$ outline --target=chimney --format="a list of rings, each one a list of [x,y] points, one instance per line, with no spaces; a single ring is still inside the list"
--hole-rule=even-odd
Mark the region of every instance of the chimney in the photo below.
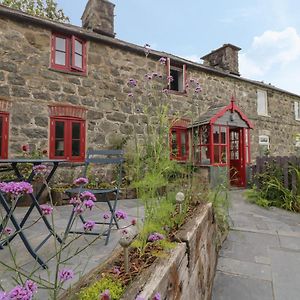
[[[82,27],[100,34],[112,37],[115,37],[114,28],[114,9],[115,5],[107,0],[89,0],[85,8],[85,10],[81,18],[82,22]]]
[[[216,68],[229,73],[232,74],[240,76],[239,72],[238,59],[238,52],[242,49],[232,44],[224,44],[223,46],[202,57],[204,61],[204,65]]]

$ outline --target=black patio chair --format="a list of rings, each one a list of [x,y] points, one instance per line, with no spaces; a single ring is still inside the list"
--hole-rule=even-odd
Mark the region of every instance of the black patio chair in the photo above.
[[[73,233],[74,234],[100,235],[106,236],[105,246],[107,245],[109,240],[112,227],[115,226],[119,229],[119,227],[115,213],[117,205],[117,201],[119,200],[121,181],[122,181],[122,167],[124,160],[123,154],[124,154],[123,150],[88,150],[83,173],[83,177],[87,177],[87,172],[89,164],[95,164],[98,166],[105,166],[109,165],[116,167],[116,174],[115,187],[108,189],[90,189],[83,186],[66,190],[65,192],[70,198],[73,196],[83,192],[88,191],[94,194],[96,198],[96,202],[106,202],[109,208],[111,215],[109,222],[94,222],[98,224],[108,225],[108,229],[101,233],[100,232],[78,231],[79,230],[72,231],[71,229],[74,222],[76,212],[73,209],[69,219],[65,234]],[[87,222],[81,213],[78,218],[82,221],[83,225]],[[112,200],[109,197],[109,195],[114,195]],[[76,207],[76,204],[73,204],[74,208]]]

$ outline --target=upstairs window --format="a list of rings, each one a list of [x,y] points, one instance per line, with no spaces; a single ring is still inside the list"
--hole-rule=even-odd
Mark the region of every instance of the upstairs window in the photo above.
[[[295,119],[296,120],[300,121],[300,107],[299,102],[294,102]]]
[[[267,116],[268,116],[268,107],[267,96],[267,92],[262,90],[257,90],[257,111],[258,115]]]
[[[186,64],[180,65],[171,64],[171,62],[169,58],[167,60],[167,72],[168,88],[169,90],[177,92],[184,93],[186,92]]]
[[[70,72],[86,74],[86,42],[74,36],[67,36],[60,34],[52,34],[51,49],[51,67],[54,69],[66,71]]]

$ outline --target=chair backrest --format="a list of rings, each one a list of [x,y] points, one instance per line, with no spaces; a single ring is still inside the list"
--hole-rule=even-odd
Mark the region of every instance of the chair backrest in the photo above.
[[[122,168],[122,164],[124,161],[124,151],[122,150],[98,150],[88,149],[86,157],[85,164],[84,176],[86,176],[87,172],[87,167],[88,169],[89,164],[108,165],[115,165],[119,167],[120,175],[121,177]]]

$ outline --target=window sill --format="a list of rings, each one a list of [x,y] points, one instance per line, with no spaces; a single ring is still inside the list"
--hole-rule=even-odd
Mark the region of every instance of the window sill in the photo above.
[[[48,70],[49,70],[61,73],[66,74],[72,75],[79,76],[87,77],[87,72],[75,72],[64,70],[58,69],[51,67],[49,67]]]
[[[172,90],[168,89],[168,93],[171,94],[183,96],[187,96],[187,92],[183,91],[183,92]]]
[[[297,118],[294,120],[299,121],[300,121],[300,118]]]
[[[266,114],[258,114],[258,117],[264,117],[271,118],[271,116]]]

